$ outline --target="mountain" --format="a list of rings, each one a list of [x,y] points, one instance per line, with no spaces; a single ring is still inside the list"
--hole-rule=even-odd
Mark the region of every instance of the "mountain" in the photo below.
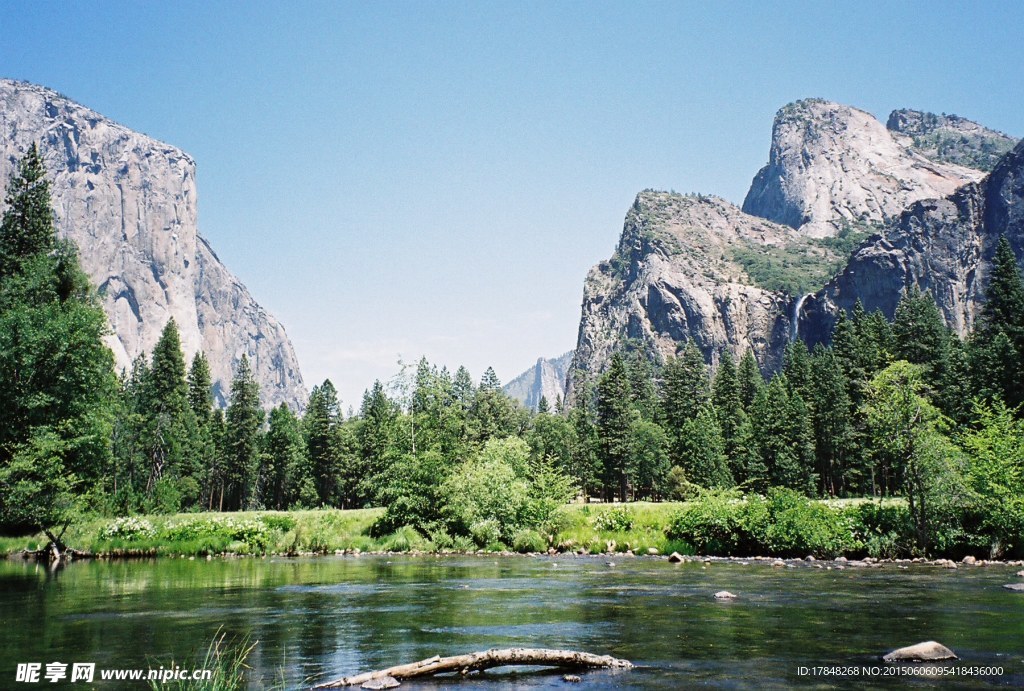
[[[660,363],[691,338],[713,362],[726,347],[738,356],[752,348],[761,362],[771,367],[780,363],[781,347],[789,337],[791,307],[796,299],[787,292],[759,285],[752,274],[762,275],[766,282],[777,279],[762,271],[765,262],[750,261],[766,251],[770,256],[785,256],[789,248],[798,246],[817,256],[815,262],[825,265],[829,259],[828,248],[806,246],[797,230],[743,213],[739,208],[718,197],[649,191],[640,192],[627,215],[619,244],[611,260],[599,264],[590,271],[585,282],[578,339],[568,385],[570,393],[575,392],[580,373],[601,373],[612,356],[627,340]]]
[[[925,150],[915,146],[912,138],[890,130],[869,113],[855,108],[818,99],[807,99],[787,105],[777,113],[774,123],[768,164],[757,173],[742,206],[744,212],[790,226],[811,237],[832,237],[847,228],[870,228],[894,219],[913,201],[946,196],[965,183],[978,181],[984,174],[980,171],[926,157]]]
[[[955,115],[939,115],[913,110],[904,109],[892,111],[885,126],[893,133],[909,137],[908,147],[930,159],[977,169],[988,172],[992,170],[998,161],[1015,146],[1017,140],[1005,134],[985,127],[968,119]]]
[[[520,401],[530,409],[536,410],[541,398],[545,398],[553,409],[558,398],[564,399],[566,377],[575,351],[570,351],[556,358],[539,358],[534,366],[516,377],[503,387],[504,392],[511,397]]]
[[[869,303],[894,307],[904,283],[898,270],[909,258],[866,240],[890,224],[905,224],[908,244],[929,210],[971,228],[970,210],[956,205],[975,203],[972,190],[981,190],[986,172],[960,163],[984,164],[986,152],[1005,146],[1000,134],[955,116],[933,116],[906,110],[894,111],[888,128],[865,111],[813,98],[785,106],[775,116],[768,164],[757,173],[741,209],[717,197],[642,191],[629,211],[613,258],[592,268],[585,281],[578,340],[568,382],[570,397],[580,383],[573,380],[602,372],[615,349],[640,346],[656,363],[675,352],[692,338],[712,364],[728,348],[736,358],[749,348],[768,372],[780,366],[785,345],[797,335],[826,339],[837,310],[861,296]],[[971,261],[956,254],[971,251],[950,236],[944,261],[932,265],[924,258],[942,253],[927,247],[913,255],[924,283],[927,272],[942,270],[948,274],[948,316],[962,312],[961,324],[969,323],[976,305],[977,287],[953,288],[968,283]],[[946,141],[953,130],[971,133],[954,147],[928,144],[937,138]],[[873,274],[866,269],[871,250],[881,257]],[[854,249],[862,259],[864,268],[850,264]],[[917,221],[902,213],[909,207],[916,209]],[[845,283],[828,282],[838,275],[846,275]]]
[[[903,290],[913,286],[930,291],[949,325],[962,336],[971,331],[983,301],[991,263],[1000,235],[1006,235],[1018,257],[1024,257],[1024,141],[998,161],[989,176],[981,182],[967,185],[946,198],[916,202],[893,223],[859,247],[843,271],[814,296],[809,297],[801,314],[800,327],[812,343],[827,341],[839,310],[849,310],[859,298],[867,310],[879,309],[891,319]]]
[[[49,89],[23,82],[0,79],[0,183],[5,185],[30,143],[37,142],[49,171],[59,234],[76,242],[84,269],[98,287],[113,331],[108,340],[119,368],[128,368],[137,355],[151,352],[169,318],[175,318],[187,358],[202,349],[210,361],[216,399],[223,406],[226,402],[233,370],[243,354],[248,356],[259,384],[264,405],[284,402],[297,409],[305,404],[306,392],[294,351],[282,325],[256,302],[242,283],[221,263],[207,241],[198,235],[196,173],[193,159],[180,150],[133,131]]]

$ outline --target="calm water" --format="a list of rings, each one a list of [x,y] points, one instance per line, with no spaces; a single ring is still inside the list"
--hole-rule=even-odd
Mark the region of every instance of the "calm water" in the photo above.
[[[263,688],[283,675],[288,688],[432,656],[511,646],[578,649],[630,659],[641,667],[630,672],[586,672],[581,688],[684,688],[699,685],[722,688],[786,688],[796,685],[828,688],[845,685],[843,680],[799,677],[798,666],[878,665],[877,656],[893,648],[930,639],[939,640],[961,655],[958,665],[1003,666],[1001,678],[944,681],[946,687],[1024,686],[1024,595],[1000,587],[1019,580],[1010,567],[963,568],[953,571],[932,567],[829,570],[720,563],[674,565],[661,560],[616,557],[609,567],[606,558],[382,557],[325,557],[307,559],[173,560],[76,563],[53,576],[30,562],[0,561],[0,688],[53,688],[55,684],[14,684],[16,662],[96,661],[98,668],[158,667],[162,664],[197,661],[220,626],[231,634],[248,634],[259,643],[250,661],[258,677],[250,688]],[[570,688],[556,675],[490,673],[485,680],[404,683],[402,688]],[[716,602],[712,594],[724,588],[740,596],[735,602]],[[899,686],[929,686],[932,682],[902,678]],[[96,688],[119,688],[109,681]]]

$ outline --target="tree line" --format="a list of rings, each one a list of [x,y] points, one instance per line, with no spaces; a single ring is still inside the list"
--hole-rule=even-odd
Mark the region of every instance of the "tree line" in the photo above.
[[[912,288],[902,298],[892,321],[857,304],[849,314],[840,314],[829,346],[808,347],[797,339],[786,348],[782,369],[766,378],[749,350],[736,362],[727,350],[713,369],[693,339],[664,362],[626,341],[600,376],[581,375],[572,402],[542,400],[534,413],[506,396],[492,368],[476,383],[464,366],[453,372],[422,360],[365,392],[357,414],[345,417],[331,381],[314,386],[302,415],[283,404],[265,412],[248,358],[238,361],[225,410],[215,407],[209,363],[201,352],[187,364],[175,322],[168,321],[151,355],[139,355],[129,371],[116,376],[111,352],[101,343],[107,327],[97,296],[78,265],[74,247],[56,236],[45,172],[37,149],[32,146],[8,188],[0,234],[0,522],[8,535],[46,529],[58,544],[60,528],[85,509],[107,514],[264,509],[386,507],[379,531],[411,525],[423,531],[482,534],[481,542],[509,540],[516,529],[537,525],[572,496],[618,501],[687,499],[706,489],[737,487],[754,494],[782,486],[811,497],[906,496],[922,535],[937,504],[975,492],[1021,504],[1024,478],[1024,442],[1018,413],[1024,398],[1024,288],[1013,251],[1005,238],[998,243],[984,306],[968,339],[961,339],[947,327],[931,296]]]

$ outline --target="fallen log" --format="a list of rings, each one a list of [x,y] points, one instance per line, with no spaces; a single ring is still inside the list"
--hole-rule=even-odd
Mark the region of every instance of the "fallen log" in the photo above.
[[[631,662],[606,655],[602,656],[584,652],[547,649],[511,648],[491,650],[447,657],[436,656],[416,662],[342,678],[314,686],[313,689],[326,689],[356,686],[385,677],[401,680],[452,672],[457,672],[464,675],[470,672],[511,665],[522,666],[548,666],[560,668],[609,668],[626,669],[634,667]]]

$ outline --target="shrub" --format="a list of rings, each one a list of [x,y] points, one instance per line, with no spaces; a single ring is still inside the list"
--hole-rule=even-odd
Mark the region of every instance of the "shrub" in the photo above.
[[[634,524],[633,513],[624,507],[617,507],[609,510],[598,513],[593,517],[592,524],[595,529],[610,532],[624,532],[632,530]]]
[[[522,529],[515,534],[512,541],[512,546],[514,551],[522,553],[533,552],[544,552],[549,548],[546,539],[538,532],[530,529]]]
[[[490,544],[499,542],[501,533],[499,523],[492,519],[488,519],[477,522],[470,526],[469,532],[478,547],[483,548]]]
[[[156,531],[149,521],[134,517],[125,517],[113,520],[101,530],[99,536],[101,540],[113,540],[132,541],[153,539],[156,535]]]

